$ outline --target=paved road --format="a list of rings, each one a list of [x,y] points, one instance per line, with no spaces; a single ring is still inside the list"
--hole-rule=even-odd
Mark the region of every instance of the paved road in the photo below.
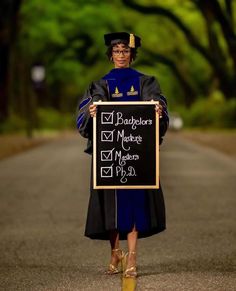
[[[42,146],[0,162],[0,290],[53,290],[121,290],[121,281],[119,276],[108,277],[102,274],[109,260],[109,250],[107,242],[89,240],[83,236],[85,218],[88,199],[89,170],[90,166],[89,157],[82,152],[85,142],[77,136],[72,136]],[[167,210],[167,230],[160,235],[139,241],[139,277],[137,283],[137,290],[182,290],[208,290],[221,291],[236,290],[235,229],[236,224],[235,205],[236,179],[236,161],[224,155],[181,139],[176,135],[168,135],[162,148],[161,159],[161,172]]]

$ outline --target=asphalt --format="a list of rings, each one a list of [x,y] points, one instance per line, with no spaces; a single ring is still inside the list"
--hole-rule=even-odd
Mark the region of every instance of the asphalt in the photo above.
[[[90,157],[82,152],[86,141],[75,134],[43,145],[0,162],[0,290],[48,290],[52,291],[69,290],[121,290],[122,282],[120,276],[107,276],[103,274],[109,260],[109,242],[91,240],[83,236],[89,193]],[[236,177],[236,160],[214,150],[197,145],[179,137],[178,134],[168,134],[161,149],[161,180],[165,196],[167,216],[167,229],[162,234],[139,240],[138,247],[138,275],[136,290],[199,291],[203,290],[222,291],[236,290],[236,213],[235,209]],[[122,241],[122,247],[127,250],[126,243]]]

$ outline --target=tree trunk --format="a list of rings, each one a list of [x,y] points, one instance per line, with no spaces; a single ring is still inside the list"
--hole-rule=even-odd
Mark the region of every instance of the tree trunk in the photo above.
[[[7,117],[9,112],[8,111],[8,94],[7,90],[8,86],[7,82],[8,78],[8,67],[9,51],[9,47],[7,44],[1,43],[0,44],[0,122],[3,122]]]
[[[230,25],[229,20],[225,16],[218,2],[215,0],[210,1],[198,0],[197,2],[197,6],[201,12],[205,20],[208,34],[209,48],[215,61],[214,72],[218,79],[220,88],[227,98],[231,98],[236,96],[236,38],[234,34],[233,29]],[[223,35],[228,46],[229,57],[233,60],[233,71],[227,64],[227,57],[219,44],[219,37],[215,30],[215,25],[217,21],[220,24],[222,28]],[[229,2],[226,11],[230,9]]]
[[[9,71],[9,62],[12,44],[15,42],[18,28],[17,26],[18,20],[18,14],[21,4],[21,0],[16,0],[10,2],[6,0],[2,0],[0,4],[0,14],[1,18],[0,25],[0,122],[2,122],[8,117],[9,113],[9,89],[8,85]]]

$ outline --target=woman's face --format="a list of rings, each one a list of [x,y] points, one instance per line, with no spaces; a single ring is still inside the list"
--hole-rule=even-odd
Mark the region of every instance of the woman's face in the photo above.
[[[112,51],[112,56],[115,68],[128,68],[130,64],[131,52],[130,48],[126,45],[122,44],[116,44],[118,45],[114,45]]]

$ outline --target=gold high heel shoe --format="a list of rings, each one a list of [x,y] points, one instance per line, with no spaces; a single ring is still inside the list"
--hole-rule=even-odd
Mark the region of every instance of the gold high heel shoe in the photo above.
[[[123,266],[124,252],[120,249],[113,249],[112,251],[112,255],[114,252],[117,257],[117,263],[116,267],[115,265],[110,263],[108,269],[105,273],[106,274],[111,275],[121,273],[119,272],[123,271]],[[120,263],[121,265],[121,270],[118,269]]]
[[[126,278],[136,278],[138,274],[137,273],[137,268],[135,264],[134,266],[132,266],[128,268],[125,269],[123,276]],[[134,251],[126,253],[125,258],[125,263],[127,267],[127,259],[128,255],[133,255],[131,254],[135,255],[136,253],[137,252]]]

